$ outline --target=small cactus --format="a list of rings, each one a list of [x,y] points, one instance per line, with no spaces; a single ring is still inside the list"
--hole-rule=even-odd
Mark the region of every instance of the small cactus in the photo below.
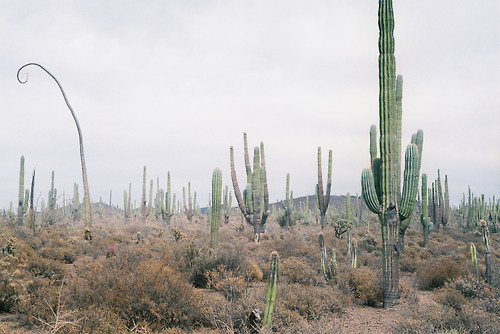
[[[470,247],[470,251],[471,255],[472,264],[474,268],[475,275],[477,276],[478,282],[479,280],[479,272],[477,259],[477,255],[476,248],[474,243],[471,243]]]
[[[278,270],[278,265],[279,257],[277,252],[273,251],[271,255],[269,285],[266,300],[266,304],[264,312],[263,321],[263,328],[267,329],[271,329],[272,318],[272,314],[276,297],[277,288]]]

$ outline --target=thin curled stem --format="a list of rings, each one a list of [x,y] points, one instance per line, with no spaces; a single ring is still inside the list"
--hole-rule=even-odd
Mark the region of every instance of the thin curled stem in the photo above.
[[[28,63],[19,68],[17,72],[17,79],[19,83],[24,84],[28,81],[28,73],[25,80],[21,80],[20,75],[21,71],[25,68],[29,66],[37,66],[45,72],[55,81],[61,92],[63,96],[65,102],[70,111],[73,118],[75,122],[77,128],[79,139],[80,148],[80,152],[82,171],[84,190],[85,214],[85,225],[89,227],[91,225],[90,208],[90,203],[88,182],[86,168],[84,153],[83,138],[81,129],[79,123],[75,114],[71,106],[61,85],[54,75],[53,75],[45,68],[41,65],[37,63]]]

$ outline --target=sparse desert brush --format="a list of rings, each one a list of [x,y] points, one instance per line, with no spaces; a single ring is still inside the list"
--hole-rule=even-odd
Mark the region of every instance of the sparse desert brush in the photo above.
[[[359,300],[363,305],[374,306],[383,301],[382,288],[379,274],[375,271],[366,267],[361,267],[359,268],[349,268],[342,277],[351,290],[355,299]]]
[[[421,262],[417,271],[417,281],[419,289],[424,290],[430,290],[441,287],[448,281],[457,278],[463,274],[463,270],[462,266],[451,259],[451,258],[444,256]]]
[[[326,316],[331,316],[340,313],[348,302],[348,298],[337,289],[333,289],[329,286],[307,286],[296,284],[287,284],[281,286],[278,290],[277,305],[275,309],[276,314],[275,318],[279,318],[281,312],[290,313],[288,312],[296,313],[306,320],[316,320]],[[284,309],[289,310],[284,312]]]
[[[483,282],[478,282],[476,278],[472,276],[463,276],[445,283],[443,287],[437,291],[434,299],[438,303],[425,306],[420,305],[416,305],[403,314],[403,321],[399,323],[395,330],[402,333],[423,333],[444,332],[473,333],[477,334],[482,333],[498,333],[498,328],[500,328],[500,320],[498,316],[500,309],[500,291],[496,288],[490,286]]]
[[[292,283],[299,283],[305,285],[317,285],[320,279],[325,280],[320,277],[318,271],[318,263],[312,264],[308,263],[307,259],[294,257],[289,257],[282,260],[281,269],[281,273],[283,277],[287,282]]]

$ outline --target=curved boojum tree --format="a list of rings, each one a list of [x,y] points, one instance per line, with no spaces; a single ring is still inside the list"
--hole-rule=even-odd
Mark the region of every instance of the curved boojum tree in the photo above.
[[[70,111],[73,118],[75,122],[77,129],[79,138],[80,154],[82,170],[83,181],[84,191],[85,215],[85,226],[90,228],[91,224],[91,220],[90,203],[88,182],[86,168],[84,153],[83,138],[81,129],[79,123],[75,114],[71,106],[61,85],[57,79],[46,69],[38,63],[28,63],[19,68],[17,72],[17,79],[21,84],[25,84],[28,80],[27,74],[25,80],[21,80],[20,75],[21,71],[25,68],[31,66],[36,66],[44,71],[55,81],[61,92],[63,96],[65,102]]]

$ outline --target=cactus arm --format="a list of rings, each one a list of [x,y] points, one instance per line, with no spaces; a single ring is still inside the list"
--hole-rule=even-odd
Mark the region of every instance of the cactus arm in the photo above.
[[[362,195],[368,208],[374,213],[379,214],[381,213],[379,200],[375,189],[375,185],[373,173],[371,169],[365,168],[362,172],[362,176],[361,180],[362,186]]]
[[[261,163],[262,171],[262,175],[263,195],[263,200],[264,210],[261,223],[263,225],[265,224],[266,220],[270,213],[269,204],[269,194],[267,180],[267,174],[265,161],[264,146],[263,142],[261,142],[260,145]]]
[[[325,204],[325,200],[323,192],[323,180],[322,176],[321,159],[321,147],[318,147],[317,161],[318,167],[318,177],[317,192],[318,198],[319,208],[322,213],[327,210],[324,210]]]
[[[405,157],[405,165],[404,178],[403,191],[401,199],[401,204],[399,209],[399,213],[401,220],[405,220],[410,216],[413,211],[416,195],[418,191],[419,168],[418,147],[414,144],[409,144],[406,150]]]
[[[327,183],[326,191],[325,196],[325,206],[327,207],[329,206],[331,189],[332,181],[332,150],[329,150],[328,166]]]
[[[234,150],[232,146],[230,148],[230,157],[231,177],[232,181],[234,190],[235,197],[237,201],[239,207],[244,216],[248,223],[251,223],[250,217],[248,213],[248,209],[247,208],[238,184],[235,168],[234,159]]]

